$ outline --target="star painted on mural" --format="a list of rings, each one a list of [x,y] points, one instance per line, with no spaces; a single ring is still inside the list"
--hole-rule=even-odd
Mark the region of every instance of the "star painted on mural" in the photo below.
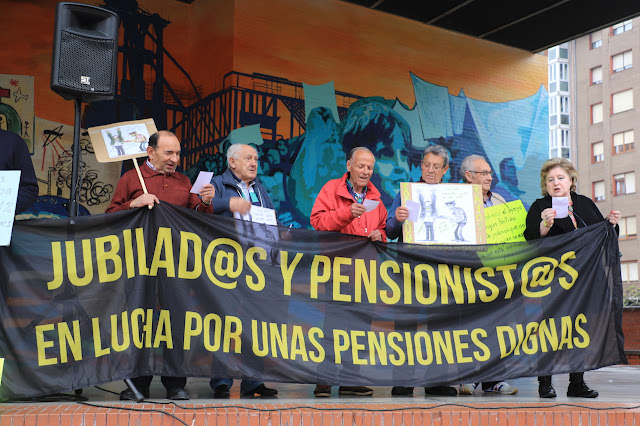
[[[9,80],[10,85],[16,87],[17,85],[18,87],[20,83],[19,80],[15,79],[10,79],[10,82]]]
[[[23,99],[27,100],[28,99],[28,95],[26,94],[22,94],[21,92],[21,88],[19,87],[17,91],[14,92],[15,101],[16,103],[20,100]]]

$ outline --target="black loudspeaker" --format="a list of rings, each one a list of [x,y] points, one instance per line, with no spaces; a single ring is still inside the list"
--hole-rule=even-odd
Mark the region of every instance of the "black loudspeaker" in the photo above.
[[[113,12],[99,7],[78,3],[62,2],[57,4],[55,20],[55,28],[51,80],[51,89],[66,99],[79,99],[85,102],[112,99],[116,92],[116,73],[118,49],[119,16]]]

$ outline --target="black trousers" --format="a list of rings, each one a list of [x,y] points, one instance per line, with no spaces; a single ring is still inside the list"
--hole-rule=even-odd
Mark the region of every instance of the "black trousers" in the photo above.
[[[580,372],[576,373],[570,373],[569,378],[570,383],[580,383],[584,381],[584,374],[583,372]],[[552,376],[539,376],[538,379],[541,385],[542,384],[551,384],[552,378]]]
[[[176,387],[180,387],[184,388],[186,384],[187,379],[184,377],[162,376],[161,381],[164,386],[166,390]],[[131,380],[136,387],[140,392],[143,389],[148,389],[154,376],[140,376],[132,379]]]

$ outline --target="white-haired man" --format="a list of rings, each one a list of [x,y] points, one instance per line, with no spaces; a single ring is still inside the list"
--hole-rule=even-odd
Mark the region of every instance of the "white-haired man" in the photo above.
[[[470,155],[463,160],[460,167],[460,173],[464,183],[475,184],[482,186],[484,208],[506,203],[505,199],[498,194],[491,191],[491,187],[493,180],[493,172],[489,164],[482,156],[476,155]],[[491,381],[489,382],[482,382],[482,390],[485,392],[493,392],[503,394],[516,394],[518,389],[504,381]],[[458,392],[462,395],[472,395],[479,384],[477,383],[459,385]]]
[[[505,199],[500,195],[491,191],[494,173],[488,163],[482,156],[476,155],[470,155],[463,160],[460,167],[460,172],[463,182],[466,183],[481,185],[483,194],[484,207],[489,207],[500,204],[506,203]]]
[[[274,209],[273,203],[266,190],[257,177],[258,167],[258,153],[252,146],[244,144],[232,144],[227,151],[227,169],[223,174],[213,177],[211,181],[215,189],[215,195],[211,202],[214,214],[233,217],[244,220],[251,220],[249,213],[252,206],[257,206]],[[263,382],[252,380],[242,380],[240,388],[241,395],[248,396],[273,397],[279,393],[276,389],[266,387]],[[223,378],[211,378],[210,385],[214,392],[214,399],[224,399],[230,397],[230,389],[233,383],[233,379]]]
[[[367,237],[372,241],[386,241],[385,225],[387,216],[387,212],[381,200],[381,195],[378,189],[370,182],[375,164],[375,158],[372,152],[366,147],[356,147],[351,150],[348,156],[346,166],[347,171],[342,177],[328,181],[317,196],[313,206],[310,221],[314,229],[321,231],[330,231]],[[373,394],[373,390],[363,386],[339,386],[339,394],[344,395],[368,396]],[[325,326],[330,328],[334,324],[339,326],[337,315],[333,315],[331,309],[342,309],[342,307],[328,305],[325,315]],[[313,392],[316,397],[329,397],[331,393],[331,386],[324,384],[318,384]],[[367,212],[364,204],[364,200],[378,201],[378,206]]]

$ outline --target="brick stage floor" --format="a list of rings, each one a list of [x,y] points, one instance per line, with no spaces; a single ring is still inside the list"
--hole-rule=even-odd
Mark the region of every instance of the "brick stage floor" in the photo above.
[[[0,405],[0,426],[37,425],[134,425],[138,426],[161,425],[339,425],[347,424],[360,425],[547,425],[640,425],[640,366],[614,366],[586,373],[585,377],[588,385],[601,393],[597,400],[566,397],[568,375],[553,376],[558,398],[551,400],[540,399],[537,394],[537,381],[533,378],[522,378],[508,381],[520,389],[517,395],[499,395],[478,391],[472,396],[439,397],[425,396],[423,388],[416,388],[413,397],[391,397],[389,387],[376,387],[373,397],[339,397],[335,387],[331,398],[313,398],[313,385],[285,384],[267,384],[280,390],[276,398],[246,398],[239,395],[238,384],[232,388],[231,398],[227,400],[212,399],[212,392],[205,378],[190,378],[187,385],[193,399],[177,405],[164,399],[164,390],[158,378],[153,380],[150,399],[141,403],[119,401],[117,393],[125,387],[122,382],[107,383],[97,388],[83,389],[82,396],[88,398],[86,402],[66,401],[44,402],[6,402]]]

